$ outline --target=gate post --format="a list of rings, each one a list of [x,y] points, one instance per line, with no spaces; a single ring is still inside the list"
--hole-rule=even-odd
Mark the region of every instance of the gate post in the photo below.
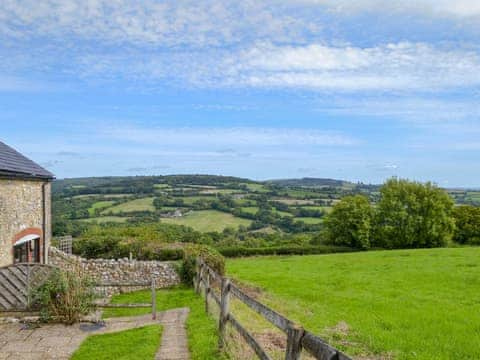
[[[285,360],[300,360],[301,352],[302,350],[301,341],[304,334],[304,329],[301,327],[293,324],[288,327],[287,332],[287,344],[286,355]]]
[[[221,304],[220,308],[219,327],[220,338],[219,339],[219,347],[223,349],[226,344],[226,326],[228,319],[229,312],[230,284],[230,280],[227,278],[222,278],[221,285]]]

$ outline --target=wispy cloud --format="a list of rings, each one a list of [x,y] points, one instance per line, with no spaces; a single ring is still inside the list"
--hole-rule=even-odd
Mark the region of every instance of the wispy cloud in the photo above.
[[[145,144],[160,144],[164,146],[187,146],[193,144],[200,144],[204,146],[284,146],[288,145],[293,146],[311,145],[322,146],[352,146],[358,144],[359,140],[337,132],[326,131],[322,131],[315,129],[309,129],[241,127],[229,128],[211,128],[206,127],[198,128],[189,127],[179,128],[149,128],[130,126],[124,127],[116,127],[103,130],[103,136],[109,138]]]
[[[357,0],[353,1],[349,0],[299,0],[300,3],[323,6],[329,7],[335,11],[345,13],[349,13],[362,11],[385,12],[408,13],[414,13],[435,16],[475,17],[480,15],[480,3],[474,0],[458,0],[454,1],[448,0],[398,0],[394,1],[374,0]]]

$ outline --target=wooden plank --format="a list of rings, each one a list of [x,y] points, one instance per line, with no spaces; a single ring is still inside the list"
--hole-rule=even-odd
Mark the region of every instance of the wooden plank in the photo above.
[[[286,333],[289,327],[294,325],[293,323],[282,315],[273,310],[242,292],[239,288],[232,284],[231,289],[232,294],[252,309],[261,315],[270,322],[278,328]]]
[[[4,287],[8,289],[11,294],[18,298],[20,297],[25,299],[27,295],[26,290],[26,286],[25,286],[21,284],[16,280],[14,276],[5,274],[6,273],[0,272],[0,281]]]
[[[212,290],[214,289],[211,289],[210,293],[209,291],[209,296],[211,296],[217,304],[219,306],[221,305],[221,301],[217,294]]]
[[[129,304],[100,304],[97,306],[104,308],[151,308],[153,304],[149,303],[131,303]]]
[[[329,345],[323,340],[307,331],[306,330],[301,342],[304,349],[306,350],[317,359],[322,360],[339,360],[339,352],[335,349]],[[350,358],[343,354],[342,355],[342,360],[351,360]]]
[[[254,350],[258,357],[262,360],[270,360],[270,358],[266,353],[261,346],[256,340],[231,314],[228,315],[228,320],[232,325],[240,334],[245,340],[250,347]]]
[[[221,349],[225,347],[226,343],[226,324],[228,320],[229,311],[230,295],[230,291],[231,287],[230,280],[223,277],[221,285],[221,302],[220,306],[219,327],[219,331],[220,335],[219,340],[219,346]]]
[[[8,303],[8,308],[13,308],[17,305],[18,301],[9,290],[5,287],[3,282],[0,282],[0,298],[1,296],[4,300],[4,302]]]
[[[12,309],[12,307],[9,301],[6,300],[3,296],[3,291],[0,284],[0,311],[8,311]]]
[[[27,304],[27,297],[23,294],[17,289],[16,289],[7,281],[3,281],[1,282],[2,290],[2,294],[6,295],[9,294],[14,300],[9,300],[14,304],[20,304],[26,306]]]

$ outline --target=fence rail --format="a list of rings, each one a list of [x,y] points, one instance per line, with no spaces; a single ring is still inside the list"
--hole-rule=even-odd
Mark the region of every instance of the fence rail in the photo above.
[[[138,303],[134,304],[130,303],[126,304],[110,304],[112,303],[104,304],[98,304],[99,307],[104,308],[151,308],[152,319],[156,320],[157,316],[156,295],[156,281],[153,276],[150,282],[110,282],[96,283],[95,286],[97,288],[104,288],[117,287],[122,288],[143,287],[151,287],[151,303]]]
[[[271,359],[261,345],[255,338],[234,316],[230,311],[230,297],[234,297],[259,314],[268,321],[286,334],[287,338],[287,346],[285,354],[285,360],[299,360],[303,349],[316,359],[321,360],[351,360],[348,356],[328,344],[321,338],[307,331],[279,313],[249,296],[227,278],[220,276],[201,259],[197,259],[197,266],[194,284],[197,294],[201,294],[203,285],[205,300],[205,308],[208,313],[209,309],[209,298],[213,299],[220,309],[219,326],[220,338],[219,347],[225,346],[226,336],[226,324],[230,323],[235,330],[240,334],[255,353],[259,359],[266,360]],[[219,283],[221,295],[219,298],[214,289]]]

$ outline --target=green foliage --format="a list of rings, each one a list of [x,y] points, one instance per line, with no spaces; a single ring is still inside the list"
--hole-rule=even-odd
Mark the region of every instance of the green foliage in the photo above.
[[[341,246],[321,245],[314,246],[306,245],[301,245],[297,246],[278,246],[254,248],[255,247],[235,247],[219,248],[218,250],[224,257],[242,257],[255,256],[278,255],[302,255],[321,254],[338,253],[355,251],[354,248]]]
[[[454,209],[453,214],[455,221],[456,227],[453,239],[456,242],[462,244],[471,244],[480,245],[480,208],[475,207],[467,205],[463,206],[459,206]]]
[[[450,248],[361,252],[344,254],[280,257],[259,257],[227,260],[228,275],[257,291],[258,300],[266,304],[313,333],[318,335],[355,358],[368,359],[426,359],[480,359],[480,343],[477,330],[480,323],[480,305],[477,300],[480,292],[480,248],[464,248]],[[258,334],[270,330],[272,326],[256,320],[251,310],[236,306],[232,311],[239,321],[249,326],[249,330]]]
[[[430,183],[425,184],[393,178],[387,181],[380,191],[381,197],[377,206],[376,217],[376,224],[375,245],[386,248],[416,248],[445,246],[452,237],[454,229],[454,221],[451,215],[454,205],[453,201],[445,191]]]
[[[225,259],[218,251],[210,247],[202,245],[189,245],[184,248],[184,256],[180,270],[180,275],[183,282],[187,285],[192,285],[196,270],[196,261],[199,257],[208,265],[219,274],[222,275],[225,273]]]
[[[192,360],[207,360],[224,359],[223,354],[218,351],[218,339],[217,324],[215,320],[205,312],[204,304],[204,300],[196,294],[191,288],[185,287],[176,287],[176,288],[157,290],[157,311],[163,311],[175,308],[184,307],[190,308],[190,312],[186,322],[187,330],[188,344]],[[135,292],[116,295],[112,298],[112,303],[119,303],[123,304],[134,303],[149,303],[151,294],[148,290]],[[130,316],[146,314],[151,310],[143,308],[111,308],[105,310],[104,317],[125,316]],[[148,357],[142,357],[143,360]]]
[[[91,312],[95,308],[93,303],[95,296],[92,281],[79,269],[75,269],[70,271],[62,271],[58,270],[54,271],[50,277],[43,285],[36,289],[33,297],[37,299],[35,306],[40,308],[41,317],[43,321],[56,321],[68,324],[72,324],[78,322],[82,316]]]
[[[370,241],[371,237],[373,214],[373,210],[368,198],[362,195],[348,196],[344,198],[334,206],[331,212],[326,216],[324,224],[325,228],[325,235],[329,243],[336,245],[346,246],[365,250],[371,247]]]
[[[109,360],[113,359],[120,360],[153,359],[160,344],[162,329],[161,325],[153,325],[119,332],[110,334],[95,335],[87,338],[75,352],[72,357],[72,360],[89,360],[93,359],[100,360]]]

